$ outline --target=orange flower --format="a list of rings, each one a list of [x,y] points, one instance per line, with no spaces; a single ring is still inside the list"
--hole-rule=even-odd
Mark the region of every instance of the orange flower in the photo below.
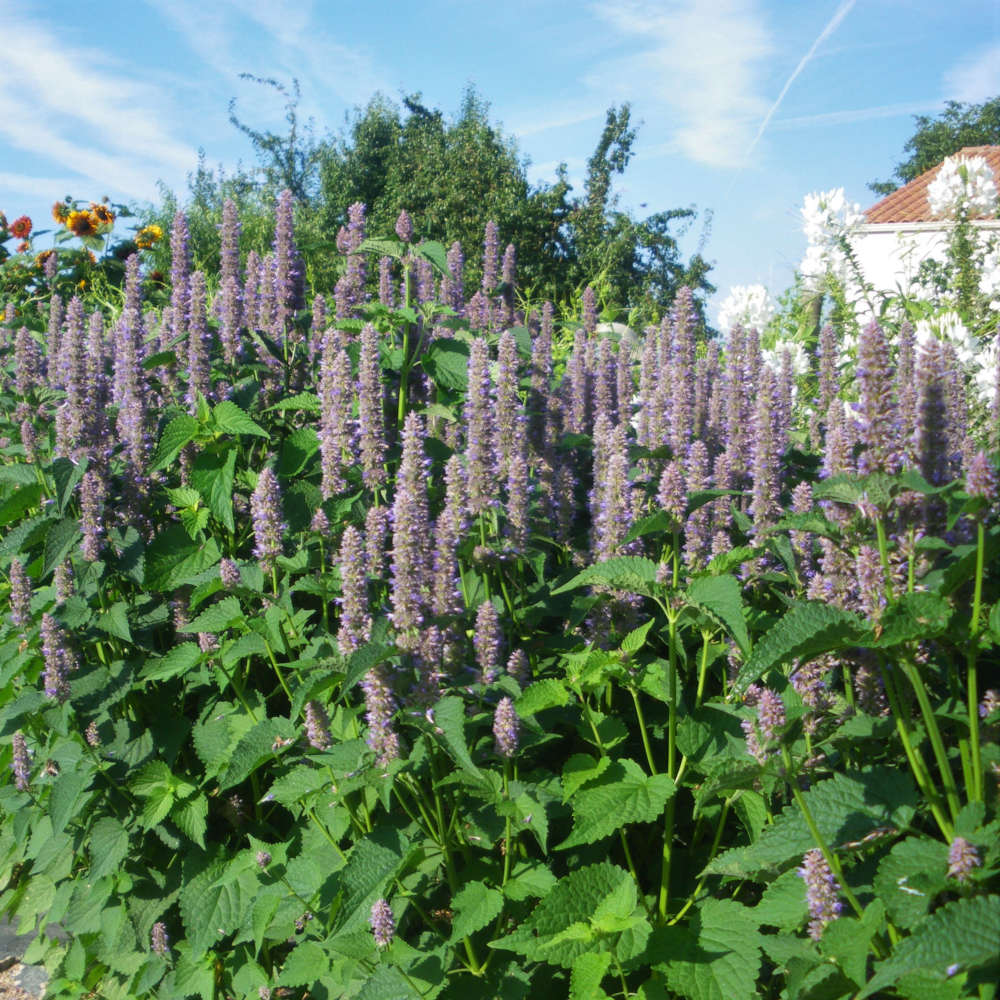
[[[26,241],[22,241],[17,248],[17,253],[23,253],[29,250],[31,245]]]
[[[97,229],[100,223],[96,216],[88,211],[84,211],[76,210],[69,213],[66,220],[67,228],[71,230],[76,236],[81,237],[95,235]]]
[[[114,223],[115,219],[113,212],[105,205],[91,202],[90,213],[96,217],[100,225],[110,225]]]
[[[135,240],[136,246],[140,249],[146,249],[150,248],[163,237],[163,233],[162,228],[155,224],[151,224],[142,228],[136,233]]]
[[[63,224],[67,221],[69,214],[69,210],[67,206],[64,202],[56,202],[52,207],[52,215],[54,220],[58,223]]]

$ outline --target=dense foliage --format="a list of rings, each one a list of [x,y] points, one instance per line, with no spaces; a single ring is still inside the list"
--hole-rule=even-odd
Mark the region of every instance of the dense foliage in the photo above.
[[[240,171],[230,178],[201,166],[192,179],[188,211],[194,257],[211,267],[218,250],[217,229],[225,199],[233,198],[248,229],[244,250],[264,251],[272,235],[267,229],[274,196],[286,187],[295,194],[299,244],[313,289],[329,295],[340,275],[332,237],[348,222],[350,204],[364,202],[371,232],[388,232],[404,208],[424,239],[475,246],[489,220],[497,225],[503,244],[514,243],[518,253],[518,287],[532,302],[568,303],[591,283],[603,300],[658,320],[683,285],[692,288],[701,309],[701,296],[715,290],[708,280],[710,265],[698,251],[685,263],[678,240],[698,218],[693,207],[677,208],[638,219],[619,209],[611,182],[627,169],[636,135],[628,105],[608,110],[604,128],[588,164],[583,193],[576,197],[562,165],[553,184],[530,184],[515,141],[489,121],[489,105],[470,88],[454,118],[424,104],[419,93],[402,98],[402,108],[380,94],[354,112],[343,134],[321,138],[298,115],[299,92],[273,80],[258,80],[285,99],[287,133],[260,130],[244,122],[231,104],[231,120],[251,141],[260,163],[258,172]],[[146,220],[167,226],[179,202],[171,195]],[[478,285],[482,276],[480,260],[467,261],[468,280]]]
[[[883,197],[934,167],[948,157],[967,147],[1000,144],[1000,96],[978,104],[970,104],[947,100],[945,110],[936,116],[914,115],[916,130],[904,146],[904,151],[910,155],[895,167],[892,180],[868,184],[870,190]]]
[[[862,329],[844,308],[802,352],[808,364],[797,376],[789,349],[765,356],[757,329],[734,328],[724,343],[704,338],[686,289],[661,323],[637,333],[600,326],[589,288],[563,358],[552,307],[519,316],[508,255],[488,227],[480,283],[468,281],[459,248],[418,241],[406,212],[372,238],[360,204],[337,239],[344,258],[331,302],[306,288],[287,191],[278,200],[272,253],[241,255],[235,205],[224,205],[217,275],[193,268],[187,218],[171,220],[169,279],[129,256],[121,306],[59,294],[61,257],[11,297],[0,339],[0,612],[0,909],[37,936],[26,957],[49,967],[51,996],[158,997],[689,998],[992,997],[1000,910],[998,833],[1000,588],[996,447],[1000,399],[996,371],[983,400],[947,337],[917,338],[903,300]],[[965,317],[976,335],[995,336],[980,312]]]

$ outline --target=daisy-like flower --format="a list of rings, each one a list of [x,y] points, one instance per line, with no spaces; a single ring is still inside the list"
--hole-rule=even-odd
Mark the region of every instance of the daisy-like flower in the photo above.
[[[55,202],[52,207],[52,216],[55,222],[62,224],[66,223],[70,214],[70,210],[65,202]]]
[[[20,217],[10,224],[10,231],[13,236],[26,241],[32,229],[32,220],[26,215]]]
[[[163,238],[163,231],[161,227],[154,224],[150,224],[140,229],[136,234],[134,240],[138,249],[149,249]]]
[[[82,237],[95,235],[100,224],[99,219],[89,211],[74,210],[69,213],[65,221],[67,228],[77,236]]]

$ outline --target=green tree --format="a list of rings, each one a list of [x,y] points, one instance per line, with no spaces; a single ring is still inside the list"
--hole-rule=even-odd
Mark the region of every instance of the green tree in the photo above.
[[[875,194],[885,196],[934,167],[944,159],[965,147],[1000,144],[1000,96],[978,104],[969,104],[952,101],[947,102],[945,110],[936,117],[922,115],[914,116],[916,131],[903,147],[910,156],[895,167],[892,180],[871,182],[868,186]]]

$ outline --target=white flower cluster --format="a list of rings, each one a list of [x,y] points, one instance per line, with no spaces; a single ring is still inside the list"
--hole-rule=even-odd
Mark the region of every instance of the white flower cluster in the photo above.
[[[772,348],[762,350],[762,360],[776,373],[781,373],[784,361],[784,354],[788,354],[793,374],[797,378],[808,373],[810,369],[809,356],[801,343],[790,339],[778,339]]]
[[[992,404],[998,376],[998,347],[995,337],[990,344],[983,346],[965,325],[958,313],[948,310],[931,318],[919,321],[914,329],[918,352],[932,339],[950,342],[954,347],[958,358],[964,370],[971,375],[973,385],[983,403],[988,406]]]
[[[743,286],[733,286],[728,295],[721,305],[718,314],[718,326],[721,332],[726,333],[736,326],[763,331],[775,314],[776,308],[765,287],[759,284]]]
[[[987,252],[983,260],[982,271],[979,286],[980,292],[989,299],[989,309],[1000,312],[1000,246],[996,246]]]
[[[953,219],[961,215],[971,218],[996,215],[998,192],[992,169],[983,157],[963,157],[956,155],[944,160],[936,175],[927,188],[928,202],[932,216]]]
[[[809,244],[804,258],[799,269],[807,288],[817,292],[821,287],[828,272],[847,287],[852,277],[849,262],[843,250],[843,240],[850,237],[865,219],[860,204],[847,201],[843,187],[824,192],[817,192],[806,195],[802,209],[803,229]]]

